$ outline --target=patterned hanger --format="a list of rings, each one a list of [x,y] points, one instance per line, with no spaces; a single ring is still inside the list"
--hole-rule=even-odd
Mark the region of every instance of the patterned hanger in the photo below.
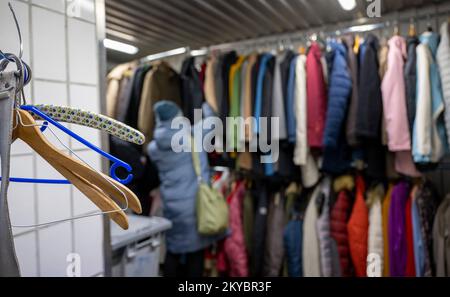
[[[145,142],[145,136],[139,131],[123,123],[109,117],[96,113],[75,108],[42,104],[34,105],[34,106],[52,118],[57,121],[85,126],[97,129],[119,138],[119,139],[141,145]],[[31,112],[30,112],[35,120],[42,120],[39,116]]]

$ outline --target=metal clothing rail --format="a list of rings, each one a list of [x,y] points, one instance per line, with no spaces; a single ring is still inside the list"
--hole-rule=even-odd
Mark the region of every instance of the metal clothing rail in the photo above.
[[[413,23],[416,25],[418,21],[427,20],[437,22],[432,25],[438,27],[437,18],[450,15],[450,3],[442,3],[423,8],[391,13],[385,15],[379,18],[361,18],[356,20],[345,22],[331,24],[299,31],[284,33],[227,43],[209,46],[194,50],[192,50],[188,47],[182,47],[150,55],[141,59],[140,62],[144,63],[180,55],[200,56],[204,56],[213,51],[222,51],[234,49],[239,50],[245,49],[268,48],[287,43],[304,42],[319,35],[322,37],[334,37],[345,34],[354,33],[361,33],[390,28],[407,23]]]

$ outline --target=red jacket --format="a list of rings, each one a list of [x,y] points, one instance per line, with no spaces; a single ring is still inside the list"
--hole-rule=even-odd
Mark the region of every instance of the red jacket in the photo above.
[[[364,199],[365,191],[365,184],[362,177],[358,176],[356,179],[356,197],[351,216],[347,226],[351,259],[354,267],[356,276],[363,277],[367,275],[366,270],[366,266],[368,247],[368,228],[369,224],[368,219],[368,209]]]
[[[229,226],[231,230],[231,235],[225,239],[224,246],[224,251],[226,256],[226,260],[230,277],[247,277],[249,273],[248,270],[248,262],[243,229],[242,212],[242,206],[245,190],[244,182],[237,182],[237,183],[234,189],[227,199],[229,206]]]
[[[308,53],[306,62],[307,82],[307,133],[308,145],[313,148],[322,148],[324,130],[325,126],[327,102],[327,94],[326,87],[321,59],[321,51],[319,45],[316,43],[312,43]]]
[[[330,230],[331,236],[335,241],[337,245],[338,249],[339,258],[341,271],[341,276],[346,277],[352,276],[351,261],[350,256],[348,236],[347,227],[347,223],[350,215],[351,203],[348,191],[340,191],[338,195],[336,202],[334,204],[330,214]]]
[[[413,234],[412,215],[412,196],[410,195],[406,203],[405,211],[406,227],[406,244],[407,242],[406,267],[405,276],[410,277],[415,277],[416,275],[415,267],[414,244]]]

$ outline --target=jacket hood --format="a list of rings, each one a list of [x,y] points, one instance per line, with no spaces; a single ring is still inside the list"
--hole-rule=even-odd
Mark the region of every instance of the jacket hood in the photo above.
[[[437,33],[433,32],[424,32],[420,37],[420,41],[422,44],[426,44],[430,49],[434,57],[436,54],[436,53],[439,43],[439,36]]]
[[[329,43],[329,45],[334,53],[335,54],[339,53],[340,54],[346,56],[347,54],[347,50],[346,46],[343,43],[339,42],[333,41]]]
[[[315,42],[313,42],[310,47],[309,51],[315,58],[320,60],[321,58],[321,50],[319,45]]]
[[[178,105],[173,102],[164,100],[157,102],[154,106],[154,110],[156,121],[156,127],[154,133],[154,139],[158,147],[162,150],[166,150],[171,149],[171,144],[172,136],[180,130],[181,128],[172,129],[171,126],[172,120],[177,117],[181,117],[182,113]]]

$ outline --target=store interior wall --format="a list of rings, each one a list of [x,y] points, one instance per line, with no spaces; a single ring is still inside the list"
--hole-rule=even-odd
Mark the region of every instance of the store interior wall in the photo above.
[[[73,1],[69,0],[12,0],[12,4],[19,20],[24,42],[24,59],[33,69],[33,80],[25,89],[27,103],[43,103],[75,107],[100,113],[98,44],[94,0]],[[102,275],[104,271],[103,240],[103,226],[102,215],[31,228],[13,228],[17,255],[23,276],[67,276],[68,256],[72,253],[79,254],[81,262],[81,276],[95,276]],[[8,202],[10,207],[12,225],[34,225],[98,212],[97,208],[77,190],[73,186],[62,185],[24,184],[10,183]],[[18,141],[12,145],[11,177],[62,178],[62,176],[24,144]],[[0,0],[0,24],[1,50],[18,54],[19,48],[18,36],[12,16],[7,5],[9,0]],[[56,135],[78,155],[96,169],[101,169],[101,158],[94,152],[84,147],[64,134],[56,132]],[[71,130],[81,135],[94,144],[100,146],[100,134],[96,130],[72,125],[68,125]],[[62,149],[64,148],[50,132],[46,132],[46,137]],[[74,9],[70,5],[76,2],[79,6]]]

